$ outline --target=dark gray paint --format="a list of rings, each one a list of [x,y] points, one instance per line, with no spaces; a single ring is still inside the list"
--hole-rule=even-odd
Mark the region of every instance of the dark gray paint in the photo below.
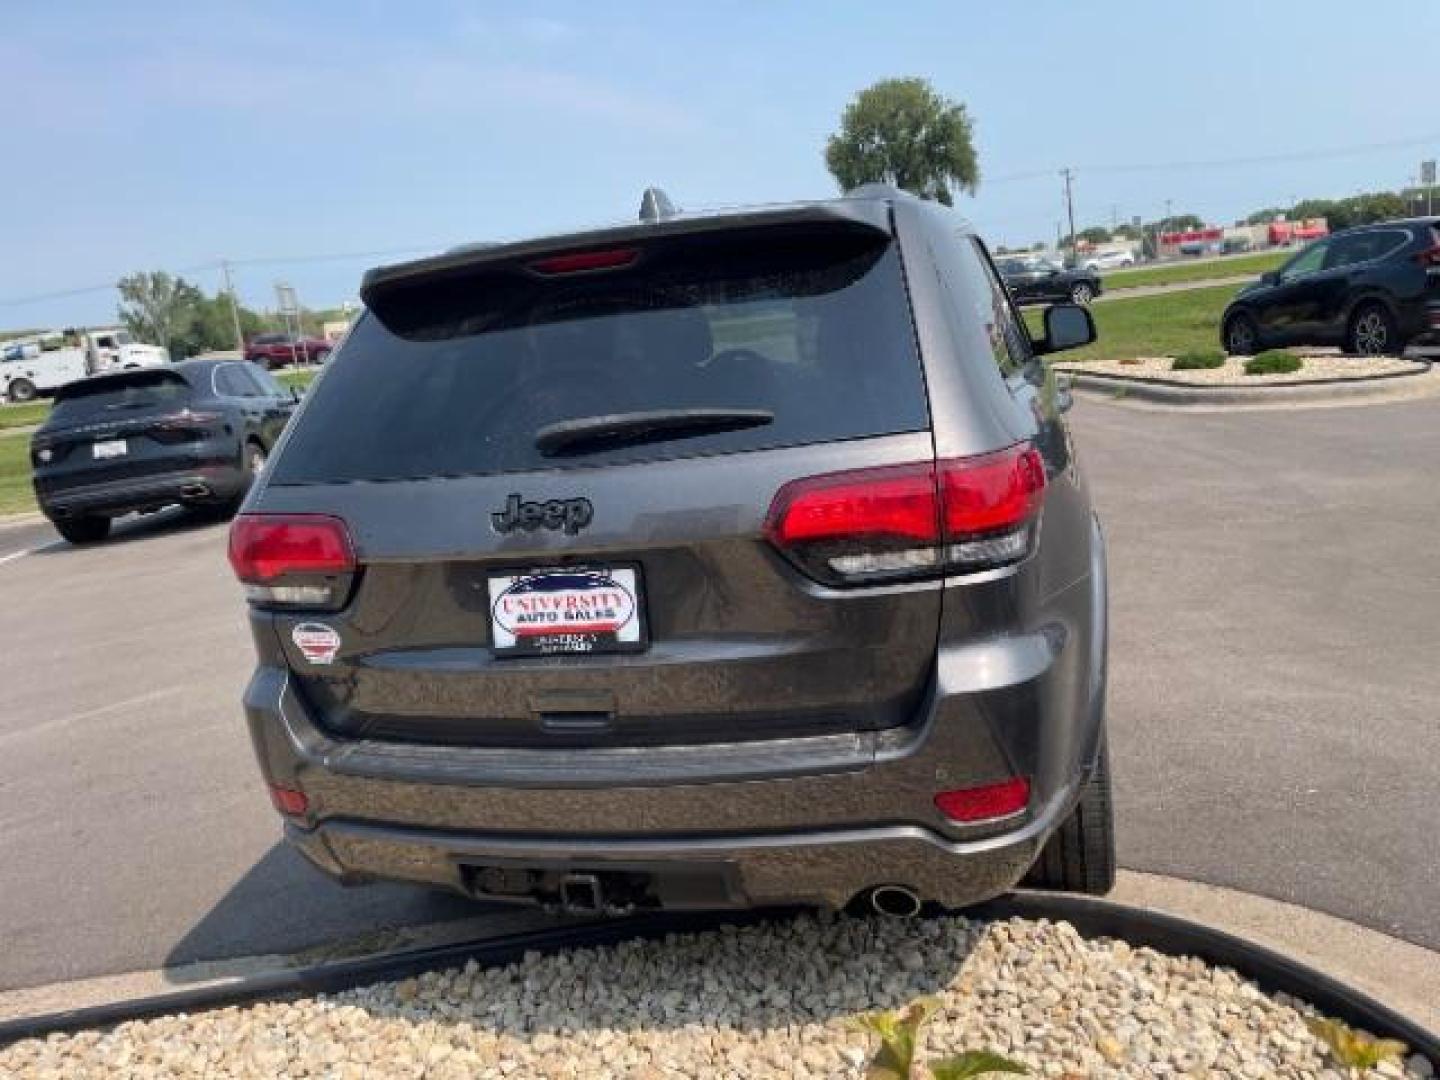
[[[900,880],[949,903],[973,902],[1014,885],[1073,802],[1095,752],[1104,709],[1104,550],[1053,394],[1026,381],[1033,364],[1002,377],[983,328],[951,317],[931,253],[974,234],[954,212],[906,198],[873,198],[697,219],[454,254],[367,276],[368,296],[421,275],[459,273],[477,261],[623,241],[655,230],[714,229],[766,220],[857,219],[894,228],[900,244],[930,402],[932,429],[923,433],[598,468],[574,467],[500,476],[293,486],[270,484],[251,495],[248,511],[332,513],[350,523],[364,571],[345,611],[320,618],[340,630],[344,643],[334,665],[310,666],[289,641],[293,625],[313,615],[251,613],[260,666],[245,698],[252,733],[266,778],[302,788],[313,801],[311,819],[290,833],[323,869],[352,880],[374,875],[462,887],[461,858],[502,857],[521,836],[582,865],[620,861],[643,838],[667,838],[669,859],[702,837],[735,877],[734,904],[800,899],[838,904],[867,886]],[[832,589],[805,579],[763,541],[759,530],[776,491],[788,480],[833,471],[995,452],[1026,439],[1042,450],[1049,478],[1037,553],[1020,564],[976,575],[880,588]],[[653,647],[633,656],[493,660],[488,653],[484,574],[497,570],[625,559],[644,566]],[[931,802],[936,790],[999,781],[1017,773],[1031,777],[1035,793],[1028,816],[975,834],[946,822]],[[513,491],[530,500],[588,498],[595,517],[583,532],[494,533],[488,521]],[[537,699],[560,692],[613,701],[604,730],[580,738],[551,736],[537,720]],[[822,843],[837,829],[855,842]]]

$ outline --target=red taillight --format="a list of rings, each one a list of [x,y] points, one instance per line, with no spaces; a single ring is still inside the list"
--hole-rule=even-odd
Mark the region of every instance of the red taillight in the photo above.
[[[304,816],[308,809],[308,798],[304,793],[296,789],[274,784],[269,784],[268,789],[272,803],[277,811],[285,816],[298,817]]]
[[[637,248],[619,248],[570,253],[546,257],[529,263],[529,269],[538,273],[550,275],[566,274],[617,268],[628,266],[635,262],[639,253]]]
[[[767,518],[766,537],[816,578],[833,583],[852,584],[889,578],[922,576],[948,569],[971,571],[1015,562],[1027,555],[1033,538],[1032,523],[1040,508],[1046,483],[1043,460],[1032,446],[1021,444],[997,453],[969,458],[831,474],[789,482],[777,494]]]
[[[1419,265],[1427,269],[1434,268],[1440,268],[1440,241],[1433,246],[1412,256]]]
[[[247,597],[255,602],[317,607],[331,606],[343,601],[350,574],[356,569],[355,553],[344,521],[325,515],[280,515],[259,514],[238,516],[230,527],[229,558],[236,575],[246,587]]]
[[[938,793],[934,798],[934,803],[944,816],[954,822],[971,824],[1005,818],[1019,813],[1028,807],[1031,785],[1026,777],[1015,777],[999,783]]]
[[[938,540],[939,520],[933,466],[928,464],[859,470],[799,480],[786,484],[776,496],[770,514],[768,530],[771,539],[781,545],[837,539],[885,538],[933,543]]]
[[[287,574],[321,574],[349,572],[355,568],[355,557],[346,526],[340,519],[323,515],[243,515],[235,520],[230,531],[229,558],[237,577],[246,583],[266,583]]]

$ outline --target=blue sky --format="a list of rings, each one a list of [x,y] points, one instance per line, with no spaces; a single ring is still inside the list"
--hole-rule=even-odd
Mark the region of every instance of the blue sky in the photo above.
[[[1355,38],[1386,5],[1365,9],[1336,1],[1027,0],[1022,3],[493,3],[477,2],[25,3],[9,0],[0,16],[0,126],[6,145],[0,193],[0,327],[93,323],[114,318],[113,292],[16,303],[37,295],[106,284],[132,269],[200,267],[229,257],[246,301],[270,305],[274,281],[285,277],[313,307],[349,298],[371,257],[280,263],[279,257],[424,249],[629,218],[645,185],[661,183],[683,207],[789,199],[833,192],[821,151],[846,101],[881,77],[921,74],[972,111],[983,178],[978,197],[960,203],[994,243],[1053,239],[1062,208],[1058,167],[1075,165],[1078,224],[1186,210],[1223,222],[1263,205],[1403,185],[1422,157],[1440,156],[1440,126],[1426,57],[1440,38],[1440,5],[1424,0],[1394,5],[1388,64]],[[1175,164],[1381,144],[1419,137],[1431,141],[1314,159],[1205,168]],[[206,268],[188,275],[213,291],[219,274]]]

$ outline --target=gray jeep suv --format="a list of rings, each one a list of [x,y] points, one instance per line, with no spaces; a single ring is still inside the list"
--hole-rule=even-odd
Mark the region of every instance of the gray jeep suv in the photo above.
[[[1017,884],[1104,893],[1113,881],[1113,838],[1105,737],[1106,579],[1103,541],[1062,415],[1069,399],[1036,356],[1093,340],[1093,321],[1077,306],[1048,308],[1044,340],[1031,340],[978,236],[949,209],[874,186],[831,201],[687,216],[650,197],[636,225],[454,252],[369,272],[361,289],[367,310],[312,389],[232,528],[229,557],[246,591],[259,663],[243,699],[260,766],[289,839],[322,870],[347,883],[387,878],[574,911],[867,903],[890,914],[983,901]]]

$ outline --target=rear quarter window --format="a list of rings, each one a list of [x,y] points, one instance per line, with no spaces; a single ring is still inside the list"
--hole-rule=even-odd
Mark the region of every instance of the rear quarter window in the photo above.
[[[818,235],[748,231],[676,242],[617,272],[544,278],[510,266],[416,288],[362,316],[314,389],[271,476],[276,484],[482,474],[743,451],[927,429],[930,420],[906,293],[894,242],[874,229],[848,229]],[[681,408],[764,409],[775,418],[766,426],[609,449],[568,458],[546,458],[535,444],[537,431],[556,422],[622,413]]]
[[[179,373],[163,371],[137,371],[120,376],[107,376],[97,380],[73,383],[60,390],[51,412],[51,418],[58,423],[81,422],[131,411],[149,410],[169,406],[179,407],[187,403],[193,395],[192,388]]]

